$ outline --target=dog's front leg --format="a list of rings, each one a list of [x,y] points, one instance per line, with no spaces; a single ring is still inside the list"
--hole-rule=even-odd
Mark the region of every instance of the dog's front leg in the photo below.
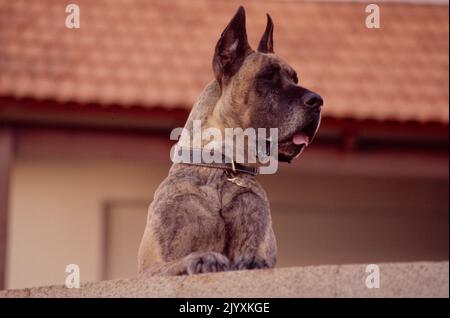
[[[160,191],[150,207],[149,217],[140,246],[138,256],[139,273],[143,275],[178,275],[225,271],[229,269],[229,259],[222,253],[224,245],[224,226],[219,214],[212,201],[204,199],[200,196],[187,195],[171,196],[169,191]]]
[[[234,199],[227,208],[223,209],[222,214],[225,220],[226,240],[226,248],[225,253],[232,262],[232,270],[270,268],[274,267],[276,260],[276,242],[272,227],[271,217],[268,202],[252,192],[245,192],[234,198]]]

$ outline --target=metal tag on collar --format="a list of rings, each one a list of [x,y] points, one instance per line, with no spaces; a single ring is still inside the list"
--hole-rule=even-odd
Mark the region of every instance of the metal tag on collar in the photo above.
[[[240,187],[247,187],[246,183],[241,179],[243,178],[233,177],[228,177],[227,180],[239,186]]]
[[[232,182],[241,187],[246,187],[246,185],[242,178],[238,178],[236,175],[236,170],[234,160],[231,161],[232,170],[231,173],[228,169],[226,172],[228,181]]]

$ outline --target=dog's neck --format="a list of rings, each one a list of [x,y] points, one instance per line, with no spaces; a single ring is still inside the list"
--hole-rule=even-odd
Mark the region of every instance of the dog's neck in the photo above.
[[[226,123],[223,123],[217,111],[220,107],[221,99],[221,91],[220,84],[215,80],[214,80],[208,84],[197,99],[192,109],[184,127],[185,132],[188,136],[183,136],[178,143],[181,147],[188,147],[192,148],[194,143],[193,142],[192,137],[194,133],[194,121],[201,124],[201,133],[203,134],[207,129],[212,128],[220,130],[222,137],[220,138],[213,136],[208,140],[201,140],[201,148],[212,141],[218,144],[224,141],[223,137]],[[221,151],[224,149],[216,149]]]
[[[229,108],[230,105],[224,105],[225,100],[229,100],[222,95],[228,92],[222,92],[218,82],[214,80],[207,85],[196,101],[185,124],[183,134],[179,140],[178,145],[182,147],[193,148],[202,148],[207,144],[209,149],[213,148],[216,151],[225,153],[225,128],[244,128],[237,122],[228,122],[232,116],[228,116],[222,111]],[[201,131],[202,135],[209,128],[213,128],[220,131],[220,136],[212,136],[207,140],[201,140],[200,144],[196,147],[193,140],[194,128],[194,121],[200,121],[201,125]],[[247,147],[245,144],[244,149],[239,149],[233,148],[232,152],[234,156],[238,156],[238,151],[240,157],[250,166],[255,166],[255,164],[247,162]]]
[[[221,91],[219,83],[215,80],[214,80],[208,84],[200,95],[197,99],[193,107],[187,120],[184,128],[192,135],[193,129],[193,120],[200,120],[202,124],[202,128],[212,127],[211,119],[216,105],[220,99]]]

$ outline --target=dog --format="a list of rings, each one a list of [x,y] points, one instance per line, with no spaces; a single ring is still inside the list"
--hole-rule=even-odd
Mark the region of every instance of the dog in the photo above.
[[[268,200],[266,194],[254,176],[256,167],[247,166],[198,164],[173,163],[168,176],[157,189],[150,207],[146,226],[138,253],[138,271],[140,275],[181,275],[234,270],[271,268],[275,266],[277,249]],[[248,44],[245,22],[245,9],[241,6],[222,33],[216,45],[212,65],[215,78],[202,92],[189,115],[185,128],[191,131],[193,120],[201,120],[206,126],[223,130],[228,127],[253,128],[278,128],[278,162],[291,162],[313,139],[319,127],[323,102],[321,96],[299,85],[297,72],[274,53],[273,36],[274,26],[271,17],[267,14],[267,25],[256,52]]]

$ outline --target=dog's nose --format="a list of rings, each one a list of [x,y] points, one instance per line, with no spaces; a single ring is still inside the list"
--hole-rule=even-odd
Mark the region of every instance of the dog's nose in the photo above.
[[[316,109],[320,109],[320,108],[323,104],[323,100],[321,96],[317,94],[312,92],[307,92],[302,98],[303,103],[307,106]]]

